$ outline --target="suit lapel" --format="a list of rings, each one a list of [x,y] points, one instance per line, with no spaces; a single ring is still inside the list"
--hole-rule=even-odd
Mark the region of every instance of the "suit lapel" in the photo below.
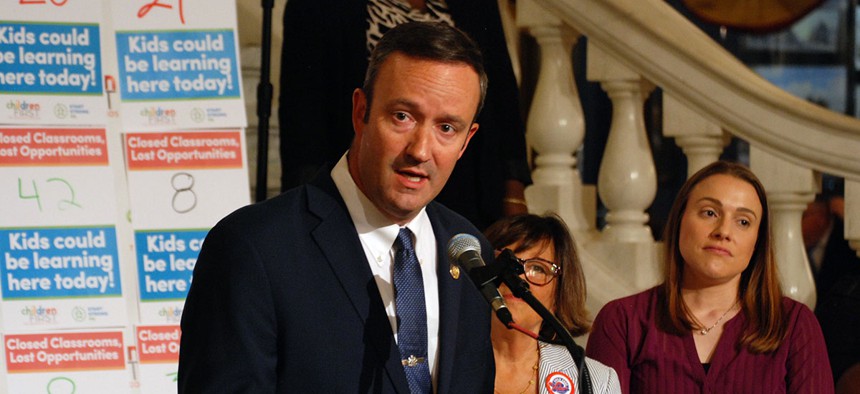
[[[450,264],[447,252],[447,242],[453,235],[441,222],[438,212],[433,202],[427,207],[427,212],[430,219],[437,242],[437,277],[439,289],[439,308],[440,312],[438,341],[439,345],[437,376],[437,392],[442,393],[451,391],[452,384],[451,377],[453,373],[455,349],[458,333],[461,281],[466,279],[462,276],[455,281],[450,272]]]
[[[385,361],[386,372],[397,392],[409,394],[408,384],[400,360],[400,356],[380,294],[351,218],[330,176],[317,178],[312,186],[307,187],[309,211],[320,218],[320,224],[312,231],[312,235],[325,258],[364,324],[365,336],[368,346],[374,349],[378,358]]]

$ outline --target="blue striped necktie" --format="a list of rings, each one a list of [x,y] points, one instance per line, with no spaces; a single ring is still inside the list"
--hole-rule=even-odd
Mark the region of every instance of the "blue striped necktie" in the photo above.
[[[420,393],[427,394],[431,392],[431,381],[427,355],[427,323],[425,302],[422,273],[413,245],[411,230],[404,227],[400,231],[395,242],[395,257],[393,273],[393,278],[395,293],[395,304],[398,323],[398,344],[403,366],[409,385],[411,393]]]

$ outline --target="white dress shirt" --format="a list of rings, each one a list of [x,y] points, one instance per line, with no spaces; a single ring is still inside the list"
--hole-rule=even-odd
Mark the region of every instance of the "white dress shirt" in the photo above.
[[[331,176],[347,208],[358,234],[386,310],[396,342],[397,338],[397,324],[393,280],[394,243],[399,231],[400,227],[382,214],[357,186],[348,171],[347,158],[345,153],[331,171]],[[430,370],[434,389],[436,385],[436,362],[438,349],[439,316],[438,285],[436,272],[437,260],[437,248],[435,236],[425,208],[406,226],[415,236],[414,245],[421,268],[424,286],[425,302],[427,316],[428,350],[428,365]]]

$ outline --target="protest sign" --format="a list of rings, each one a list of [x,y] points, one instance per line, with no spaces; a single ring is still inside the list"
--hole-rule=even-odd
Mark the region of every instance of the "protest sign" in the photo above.
[[[219,219],[239,207],[249,203],[249,191],[243,151],[243,133],[238,130],[197,130],[181,132],[153,132],[125,134],[124,144],[135,235],[141,323],[150,324],[174,324],[179,322],[185,297],[192,281],[193,268],[207,232]],[[224,184],[235,185],[227,190]]]
[[[0,151],[3,159],[0,163],[0,184],[5,185],[0,196],[0,287],[4,330],[36,330],[123,325],[127,323],[126,303],[122,298],[122,291],[116,232],[116,195],[109,166],[106,133],[104,129],[86,129],[31,127],[0,127]]]
[[[161,326],[138,326],[136,330],[138,362],[138,375],[140,383],[140,393],[145,394],[163,394],[177,391],[177,367],[181,332],[178,325],[163,325]]]
[[[101,0],[83,0],[56,2],[40,1],[0,0],[0,9],[4,10],[0,26],[0,124],[33,124],[72,125],[93,124],[104,125],[106,121],[106,105],[102,69],[102,43],[101,12],[92,12],[101,8]]]
[[[250,202],[243,128],[246,122],[237,45],[235,2],[176,0],[0,0],[0,149],[0,326],[5,334],[6,356],[0,368],[0,383],[11,392],[127,392],[174,392],[178,339],[173,341],[199,252],[208,231],[221,217]],[[127,331],[129,322],[175,326],[137,326],[138,344],[126,347],[125,360],[142,368],[124,368],[121,331],[118,345],[104,338],[110,349],[49,349],[51,342],[78,329]],[[89,362],[110,353],[110,363]],[[98,337],[115,331],[91,332]]]
[[[105,331],[73,332],[56,332],[17,334],[7,334],[3,337],[8,393],[31,393],[36,392],[59,393],[95,393],[100,392],[123,393],[131,393],[131,375],[126,367],[125,350],[122,331]]]
[[[235,4],[219,8],[219,12],[212,13],[212,2],[195,2],[176,0],[158,3],[122,2],[111,3],[113,20],[119,27],[115,33],[123,125],[130,130],[160,130],[205,128],[246,127],[238,58]]]

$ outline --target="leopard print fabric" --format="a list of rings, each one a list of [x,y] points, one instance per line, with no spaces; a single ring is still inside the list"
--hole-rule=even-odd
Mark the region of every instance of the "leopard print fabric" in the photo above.
[[[426,10],[412,9],[406,0],[370,0],[367,5],[368,21],[368,29],[366,33],[368,59],[370,54],[375,47],[382,35],[395,26],[411,21],[434,22],[443,22],[454,27],[454,22],[448,10],[447,5],[444,0],[426,0]]]

